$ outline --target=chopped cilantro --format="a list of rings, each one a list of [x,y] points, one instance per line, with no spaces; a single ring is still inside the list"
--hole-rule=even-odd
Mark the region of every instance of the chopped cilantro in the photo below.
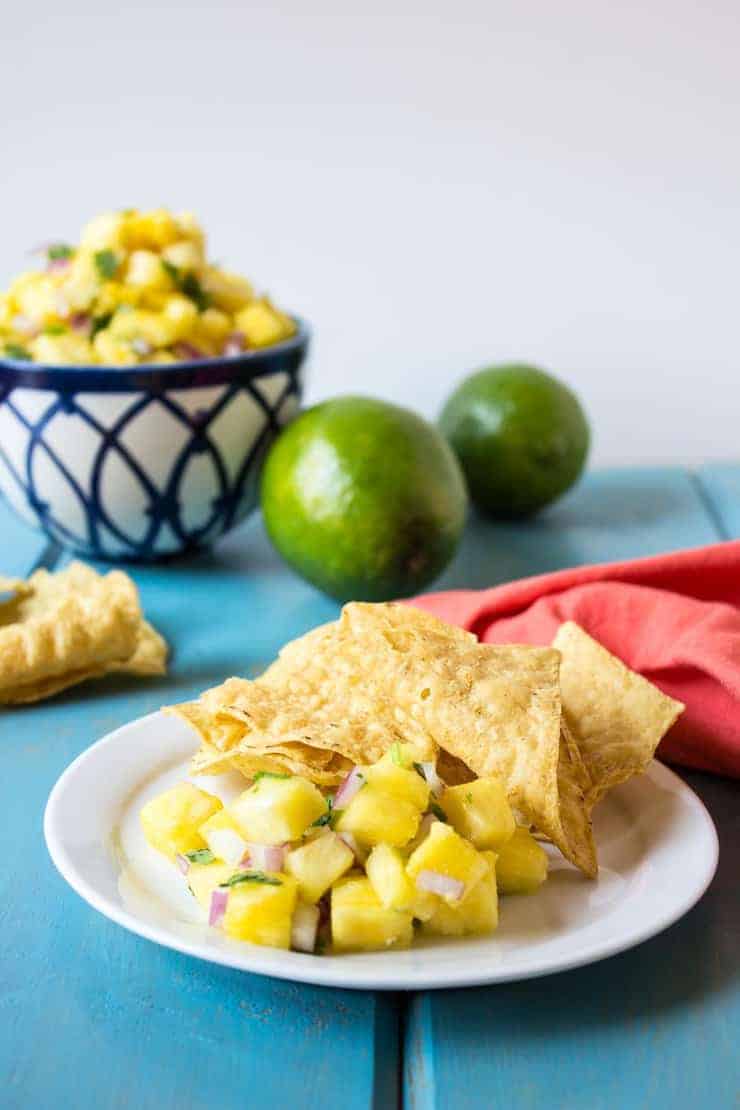
[[[5,354],[12,359],[30,361],[31,357],[28,351],[24,347],[16,343],[10,342],[5,344]]]
[[[399,766],[402,766],[402,758],[400,742],[396,741],[391,746],[391,756],[393,763]]]
[[[440,821],[447,822],[448,820],[447,816],[445,812],[438,803],[432,801],[429,808],[432,814],[437,817]]]
[[[333,797],[327,797],[327,811],[319,817],[313,822],[311,827],[320,827],[328,825],[331,825],[333,817]]]
[[[209,849],[200,849],[184,853],[186,857],[191,863],[200,864],[207,864],[213,862],[215,858],[213,852]]]
[[[43,331],[45,335],[53,336],[65,334],[67,330],[66,326],[60,323],[53,323],[44,327]]]
[[[288,773],[280,773],[265,771],[258,771],[253,778],[253,785],[263,778],[282,779],[287,779],[291,777]]]
[[[247,871],[235,874],[223,883],[218,885],[222,888],[228,888],[239,884],[248,882],[274,886],[283,885],[281,880],[258,871]]]
[[[180,286],[182,292],[192,300],[193,300],[200,312],[205,311],[211,304],[211,297],[205,292],[196,276],[192,273],[187,273],[182,280]]]
[[[174,284],[179,288],[181,284],[181,275],[178,267],[172,263],[165,259],[161,259],[161,265]]]
[[[63,243],[51,244],[47,249],[47,257],[49,261],[64,260],[71,258],[73,254],[73,248]]]
[[[418,762],[414,762],[413,766],[417,773],[426,781],[426,776],[422,764]]]
[[[106,328],[112,319],[113,313],[109,312],[104,314],[99,315],[92,318],[90,330],[90,340],[94,339],[98,332]]]
[[[165,259],[161,259],[162,266],[176,287],[196,304],[198,311],[202,312],[210,306],[212,302],[210,295],[206,293],[196,275],[191,272],[183,273],[177,266]]]
[[[115,254],[112,250],[105,248],[94,253],[94,261],[101,280],[111,280],[115,275],[118,265],[118,260]]]
[[[472,804],[473,802],[473,797],[472,792],[467,792],[465,796],[465,799],[468,804]]]

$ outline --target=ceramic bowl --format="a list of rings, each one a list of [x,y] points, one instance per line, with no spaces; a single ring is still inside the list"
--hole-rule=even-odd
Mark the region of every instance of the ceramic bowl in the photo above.
[[[44,531],[51,539],[91,559],[150,561],[209,544],[245,518],[257,504],[259,472],[264,453],[278,431],[297,411],[302,391],[302,368],[309,346],[309,329],[299,320],[297,334],[281,344],[227,358],[201,359],[176,364],[124,367],[56,367],[0,358],[0,491],[23,519]]]

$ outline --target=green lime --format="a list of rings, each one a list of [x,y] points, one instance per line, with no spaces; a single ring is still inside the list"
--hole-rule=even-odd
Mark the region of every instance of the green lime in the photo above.
[[[494,517],[519,517],[534,513],[561,495],[573,485],[582,472],[588,452],[590,435],[588,423],[578,398],[566,385],[541,369],[523,364],[511,364],[486,368],[468,377],[449,398],[440,417],[440,427],[460,459],[472,499],[480,510]]]
[[[453,452],[435,427],[410,411],[379,400],[350,396],[327,401],[305,411],[281,433],[268,455],[262,477],[261,498],[265,525],[274,545],[292,567],[320,589],[338,600],[382,600],[409,595],[425,587],[441,572],[454,554],[464,525],[467,501],[464,478]]]

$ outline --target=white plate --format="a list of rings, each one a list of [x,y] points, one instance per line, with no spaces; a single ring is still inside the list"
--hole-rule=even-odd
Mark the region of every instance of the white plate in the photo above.
[[[45,839],[56,867],[78,894],[103,914],[137,934],[190,955],[258,974],[344,988],[405,989],[455,987],[530,978],[586,964],[629,948],[659,932],[685,914],[702,895],[716,870],[718,840],[710,817],[694,793],[673,772],[655,762],[646,775],[614,790],[596,811],[596,832],[601,868],[599,880],[587,881],[553,852],[550,879],[535,896],[502,898],[499,930],[490,938],[422,942],[408,951],[319,957],[238,943],[209,928],[176,869],[146,845],[139,827],[138,812],[147,799],[186,777],[194,740],[187,726],[173,718],[153,713],[113,732],[84,752],[63,774],[52,791],[45,814]],[[202,784],[228,801],[239,787],[228,776],[206,779]]]

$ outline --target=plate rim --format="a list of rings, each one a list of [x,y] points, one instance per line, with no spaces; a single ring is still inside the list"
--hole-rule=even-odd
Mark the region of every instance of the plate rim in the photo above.
[[[163,927],[151,925],[98,891],[80,872],[64,842],[58,824],[57,813],[69,785],[83,764],[100,757],[100,752],[121,742],[121,733],[153,723],[163,715],[157,710],[128,722],[106,734],[84,750],[66,767],[53,786],[44,809],[43,827],[45,842],[51,859],[58,872],[79,897],[99,913],[132,933],[161,946],[204,961],[248,973],[326,987],[363,990],[420,991],[501,984],[543,977],[595,963],[630,949],[659,934],[683,917],[703,896],[715,875],[719,858],[719,839],[713,819],[701,799],[679,775],[660,761],[653,760],[644,774],[670,785],[691,805],[702,820],[710,840],[704,868],[689,892],[679,902],[671,903],[665,912],[614,936],[593,942],[569,956],[545,959],[541,965],[524,970],[507,970],[505,965],[481,971],[479,961],[439,970],[437,974],[421,974],[411,979],[408,972],[389,973],[386,968],[378,982],[370,970],[353,970],[341,960],[318,959],[310,954],[292,953],[290,966],[284,966],[279,957],[287,955],[282,951],[265,967],[265,949],[245,944],[237,959],[231,953],[180,938]]]

